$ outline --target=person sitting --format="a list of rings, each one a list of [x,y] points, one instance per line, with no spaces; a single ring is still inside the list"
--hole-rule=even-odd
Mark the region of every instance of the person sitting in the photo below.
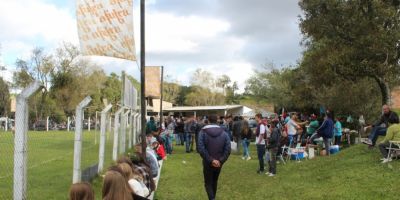
[[[390,147],[390,141],[400,141],[400,124],[395,124],[393,125],[392,125],[388,128],[387,133],[385,137],[378,146],[382,156],[383,156],[382,161],[382,163],[386,163],[391,161],[391,158],[388,158],[389,149],[386,149]],[[392,147],[397,147],[398,149],[398,146],[394,146],[392,143]]]
[[[134,173],[140,174],[143,178],[143,182],[150,191],[150,193],[154,191],[156,186],[153,178],[154,177],[151,168],[149,163],[145,160],[140,152],[136,152],[133,156],[132,154],[130,158],[133,164],[133,169]],[[156,172],[158,173],[158,166]],[[148,157],[147,155],[146,158]]]
[[[391,111],[389,106],[387,105],[383,105],[382,109],[383,113],[379,121],[373,125],[372,124],[372,129],[371,133],[368,138],[369,139],[365,141],[362,143],[369,145],[370,148],[373,148],[375,145],[379,135],[385,136],[386,134],[387,128],[392,124],[398,124],[399,122],[399,118],[397,114],[395,112]]]
[[[156,152],[157,158],[157,160],[164,160],[166,159],[166,155],[164,147],[156,141],[152,143],[152,149]]]
[[[81,183],[76,183],[72,185],[71,186],[69,194],[69,199],[72,200],[94,200],[94,192],[90,184],[85,182]]]
[[[115,199],[124,200],[133,200],[132,194],[129,187],[121,173],[115,170],[110,170],[106,172],[103,183],[102,194],[102,199],[105,200],[117,200]]]
[[[145,186],[143,182],[139,182],[138,180],[134,178],[133,171],[130,165],[126,163],[117,164],[119,165],[117,166],[122,170],[123,174],[124,177],[130,188],[135,195],[142,197],[148,197],[149,195],[149,191],[147,187]]]

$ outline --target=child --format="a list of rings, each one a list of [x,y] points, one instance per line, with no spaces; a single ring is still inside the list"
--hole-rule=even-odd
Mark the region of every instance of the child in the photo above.
[[[117,166],[122,170],[124,178],[125,178],[129,186],[133,192],[135,194],[142,197],[147,197],[149,194],[149,189],[144,185],[143,181],[141,182],[138,180],[142,180],[144,179],[139,177],[141,176],[136,174],[138,173],[134,173],[137,175],[135,177],[132,169],[130,165],[126,163],[122,163]]]
[[[152,143],[152,147],[154,151],[155,151],[157,155],[157,159],[160,160],[164,160],[166,159],[166,155],[165,150],[163,146],[164,145],[160,145],[159,142],[156,141]]]
[[[76,183],[71,186],[69,194],[70,198],[68,199],[73,200],[94,200],[94,192],[90,184],[85,182],[83,183]]]
[[[342,125],[340,121],[340,118],[336,118],[336,122],[334,126],[334,131],[335,141],[335,145],[341,145],[342,129]]]
[[[280,142],[280,130],[281,129],[277,128],[278,121],[276,120],[277,121],[274,120],[271,124],[271,136],[269,140],[268,148],[269,150],[270,158],[268,162],[269,166],[269,172],[265,173],[268,175],[272,177],[276,175],[276,160],[279,146]]]

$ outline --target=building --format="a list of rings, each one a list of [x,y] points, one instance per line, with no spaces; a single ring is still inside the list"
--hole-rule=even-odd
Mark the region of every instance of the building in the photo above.
[[[167,108],[163,109],[164,114],[173,115],[178,116],[176,115],[185,116],[194,116],[198,117],[205,116],[212,114],[215,114],[221,116],[231,115],[235,116],[243,115],[244,111],[244,106],[240,105],[222,105],[220,106],[184,106]]]

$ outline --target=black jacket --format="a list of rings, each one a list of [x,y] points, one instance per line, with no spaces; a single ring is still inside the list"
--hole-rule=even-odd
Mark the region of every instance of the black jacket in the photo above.
[[[228,158],[231,152],[231,148],[230,139],[228,135],[222,128],[217,125],[206,125],[200,132],[198,140],[198,150],[205,164],[210,164],[214,160],[218,160],[222,165]]]
[[[381,124],[385,124],[387,128],[390,124],[394,124],[399,123],[399,118],[397,114],[398,113],[396,113],[392,111],[391,111],[387,114],[383,114],[380,119],[374,126],[380,126]]]
[[[279,146],[280,142],[280,135],[281,137],[280,129],[275,127],[272,131],[271,134],[270,138],[269,139],[268,148],[277,148]]]

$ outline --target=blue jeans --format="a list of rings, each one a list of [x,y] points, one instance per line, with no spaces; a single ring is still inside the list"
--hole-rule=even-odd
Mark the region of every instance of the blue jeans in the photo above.
[[[168,134],[165,138],[165,144],[164,144],[166,149],[166,153],[169,154],[173,153],[172,152],[172,143],[171,138]]]
[[[185,139],[185,134],[183,133],[178,133],[181,146],[182,145],[184,145]]]
[[[386,135],[387,128],[385,127],[375,126],[372,130],[370,136],[369,134],[369,138],[372,142],[372,145],[375,146],[377,140],[379,135],[384,136]]]
[[[186,135],[186,152],[189,152],[193,150],[193,138],[194,140],[193,135],[195,134],[189,133],[184,134]]]
[[[264,170],[264,163],[265,147],[267,146],[259,144],[258,144],[256,145],[257,149],[257,153],[259,162],[259,171],[263,172]]]
[[[286,144],[290,147],[294,146],[295,143],[296,145],[297,141],[297,135],[288,135],[288,144]]]
[[[247,140],[247,138],[245,138],[242,140],[243,152],[243,157],[247,157],[246,158],[250,157],[249,152],[249,147],[250,141]]]

